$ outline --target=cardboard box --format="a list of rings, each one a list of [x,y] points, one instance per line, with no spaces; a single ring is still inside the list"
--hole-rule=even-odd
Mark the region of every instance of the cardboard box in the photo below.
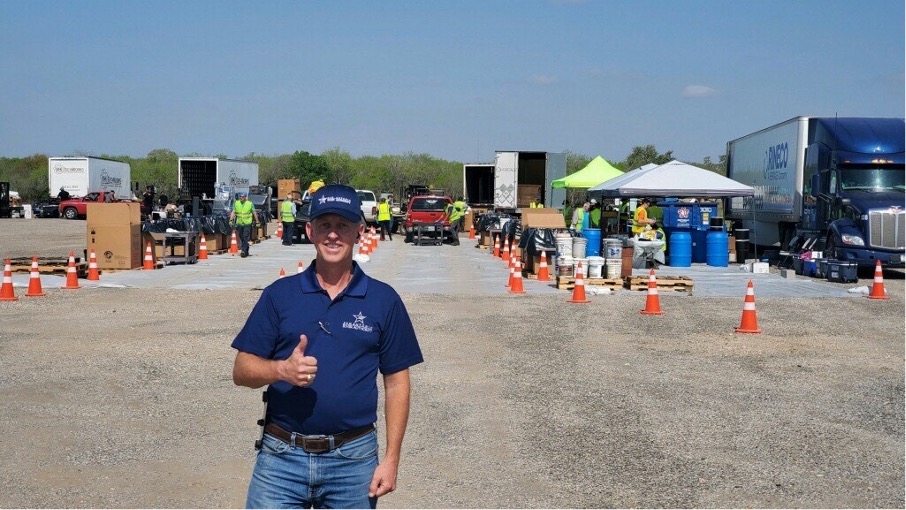
[[[133,269],[142,266],[144,252],[142,241],[141,224],[132,225],[99,225],[88,229],[87,244],[89,253],[94,250],[97,260],[98,269]]]
[[[522,209],[522,224],[523,228],[566,228],[565,220],[562,213],[558,209],[552,208],[537,208],[535,209],[527,208]]]
[[[519,184],[517,187],[517,199],[516,204],[518,208],[529,208],[531,203],[532,202],[542,195],[542,185]]]
[[[297,191],[301,192],[301,188],[299,179],[278,179],[277,193],[277,197],[281,202],[290,192]],[[300,196],[296,198],[302,198]]]
[[[129,225],[140,224],[141,220],[140,213],[140,202],[118,202],[116,203],[91,203],[87,204],[86,211],[87,224],[89,227],[93,225],[97,226],[106,225]]]

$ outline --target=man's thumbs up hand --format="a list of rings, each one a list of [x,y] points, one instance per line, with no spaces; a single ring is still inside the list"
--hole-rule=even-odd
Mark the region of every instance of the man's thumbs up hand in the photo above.
[[[281,362],[278,366],[278,370],[279,378],[296,386],[305,387],[310,386],[316,376],[317,368],[317,359],[311,356],[306,356],[305,351],[308,344],[307,335],[301,334],[299,343],[294,349],[289,358]]]

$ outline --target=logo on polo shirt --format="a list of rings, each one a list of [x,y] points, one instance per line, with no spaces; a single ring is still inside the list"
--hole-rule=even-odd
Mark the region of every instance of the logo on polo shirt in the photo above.
[[[359,314],[353,316],[355,320],[354,322],[343,322],[342,327],[345,329],[352,329],[367,332],[369,333],[373,331],[373,326],[366,325],[364,322],[365,317],[360,311]]]

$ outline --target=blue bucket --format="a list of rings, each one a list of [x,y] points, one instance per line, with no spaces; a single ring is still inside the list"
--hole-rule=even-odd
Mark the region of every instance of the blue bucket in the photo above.
[[[689,230],[674,230],[670,235],[668,244],[669,264],[672,267],[691,267],[692,257],[692,237]]]
[[[586,238],[587,242],[585,254],[585,257],[600,256],[601,252],[602,236],[600,229],[586,228],[588,229],[582,229],[582,236]]]

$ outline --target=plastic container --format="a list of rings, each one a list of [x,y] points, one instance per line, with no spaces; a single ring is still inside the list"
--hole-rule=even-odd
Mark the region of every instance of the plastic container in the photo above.
[[[602,235],[600,229],[592,228],[582,229],[582,234],[588,242],[585,249],[585,256],[590,257],[594,256],[596,257],[601,255]]]
[[[588,264],[588,278],[603,278],[603,271],[606,259],[602,257],[598,256],[587,256]]]
[[[574,276],[578,275],[580,263],[581,265],[581,271],[583,278],[587,278],[589,273],[589,266],[587,258],[574,258]]]
[[[582,237],[573,237],[572,240],[572,258],[584,258],[586,251],[587,239]]]
[[[689,231],[677,229],[672,232],[668,241],[669,265],[672,267],[691,267],[692,257],[692,237]]]
[[[621,258],[621,256],[623,245],[623,239],[617,238],[605,238],[604,241],[604,250],[602,256],[606,259],[612,259]]]
[[[606,268],[605,277],[609,279],[618,279],[622,277],[622,258],[610,258],[606,260]]]
[[[827,264],[827,280],[831,282],[846,283],[856,282],[858,280],[857,273],[858,267],[855,262],[837,260],[833,259],[828,259]]]
[[[717,267],[727,267],[729,263],[728,236],[725,230],[721,227],[708,231],[706,238],[706,261],[707,265]]]
[[[570,256],[561,256],[557,258],[557,272],[558,276],[569,277],[574,276],[574,259]]]
[[[556,254],[559,258],[561,256],[572,257],[573,254],[572,249],[572,237],[567,234],[566,236],[557,235],[555,238],[556,250]]]
[[[749,258],[749,229],[736,229],[734,231],[736,254],[737,252],[737,262],[743,262]]]

